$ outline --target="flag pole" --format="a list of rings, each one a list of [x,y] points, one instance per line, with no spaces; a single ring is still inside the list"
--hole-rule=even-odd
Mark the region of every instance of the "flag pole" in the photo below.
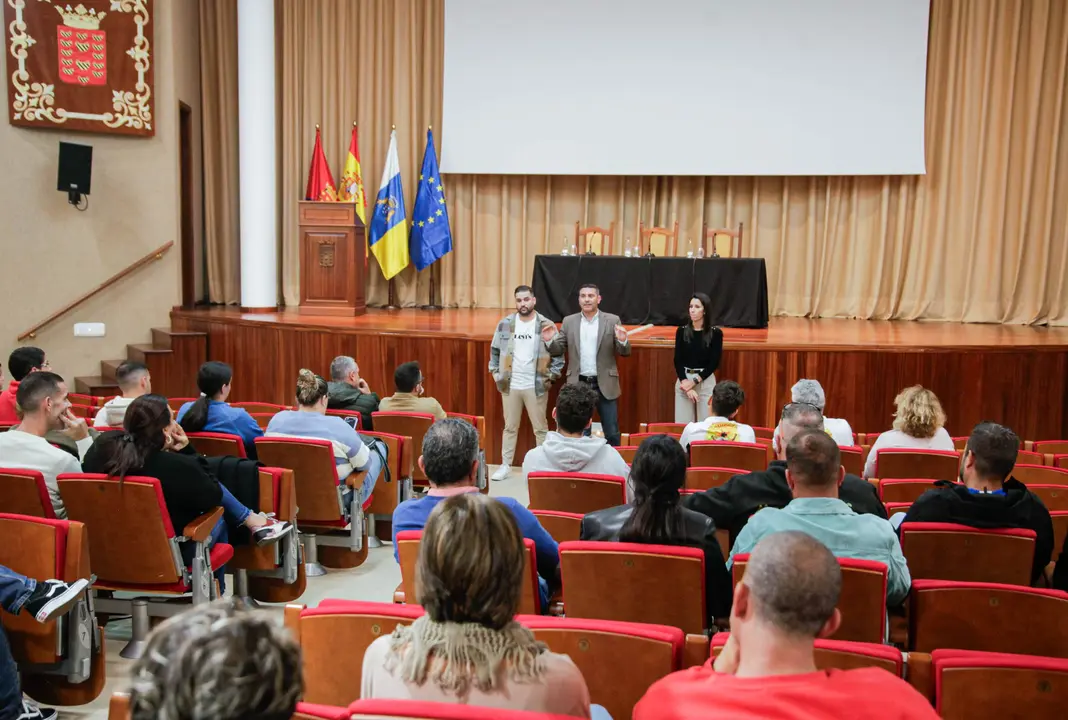
[[[430,265],[430,278],[428,304],[422,306],[421,309],[426,310],[442,310],[443,306],[435,302],[436,290],[436,269],[439,263],[440,262],[435,262]]]

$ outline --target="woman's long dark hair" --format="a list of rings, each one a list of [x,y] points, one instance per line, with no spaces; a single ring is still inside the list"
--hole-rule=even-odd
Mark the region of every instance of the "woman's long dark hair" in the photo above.
[[[126,475],[142,468],[151,453],[162,450],[165,445],[164,429],[170,425],[172,417],[167,399],[161,395],[151,394],[137,397],[126,410],[124,421],[124,432],[107,432],[97,441],[105,472],[110,476],[118,477],[122,481]]]
[[[223,387],[231,382],[233,373],[231,367],[225,363],[217,361],[210,361],[203,364],[198,371],[197,384],[199,389],[202,394],[184,414],[180,423],[185,432],[199,432],[203,430],[208,420],[208,409],[212,398],[220,393]]]
[[[630,476],[634,489],[633,511],[620,532],[620,541],[669,544],[683,537],[683,525],[680,492],[685,480],[686,468],[686,455],[678,441],[668,435],[656,435],[643,441],[635,455]]]
[[[702,304],[703,310],[703,326],[700,331],[703,343],[706,347],[711,345],[713,337],[713,328],[710,321],[711,317],[711,299],[707,294],[700,292],[696,292],[691,296],[690,301],[696,299]],[[685,327],[684,334],[684,339],[688,342],[692,340],[696,331],[692,319],[690,319]]]

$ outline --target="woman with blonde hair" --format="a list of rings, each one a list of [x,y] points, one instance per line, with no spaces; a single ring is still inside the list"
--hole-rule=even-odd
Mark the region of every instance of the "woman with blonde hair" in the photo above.
[[[300,369],[298,376],[296,391],[297,410],[279,412],[272,417],[266,430],[266,437],[292,437],[327,440],[333,445],[339,481],[344,485],[345,479],[354,472],[367,471],[360,492],[359,498],[362,504],[370,496],[384,465],[386,446],[369,438],[365,439],[341,417],[326,415],[328,400],[328,384],[323,378],[306,369]],[[350,498],[346,497],[344,502],[349,503]]]
[[[507,506],[479,493],[464,493],[451,496],[433,509],[423,530],[416,570],[416,596],[426,613],[409,626],[401,625],[390,635],[375,639],[363,657],[361,698],[413,699],[590,718],[589,694],[583,676],[568,656],[551,652],[514,618],[519,606],[526,551],[518,525]]]
[[[874,477],[876,456],[879,449],[894,448],[943,450],[955,451],[953,440],[944,427],[946,416],[936,395],[931,391],[919,385],[915,385],[902,390],[895,399],[895,407],[893,429],[882,433],[871,447],[865,466],[864,478]]]

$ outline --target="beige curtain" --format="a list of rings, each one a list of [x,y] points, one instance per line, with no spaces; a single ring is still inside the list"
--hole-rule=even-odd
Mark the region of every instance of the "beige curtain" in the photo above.
[[[932,0],[927,85],[926,149],[928,174],[922,177],[645,177],[445,176],[455,250],[439,264],[443,304],[461,307],[509,306],[511,288],[531,278],[534,254],[557,253],[575,223],[606,225],[614,220],[622,237],[635,239],[637,224],[680,225],[679,254],[699,238],[702,226],[746,226],[743,254],[767,258],[772,313],[781,315],[1068,324],[1068,4],[1057,0]],[[439,126],[442,106],[443,0],[278,0],[280,16],[283,291],[288,305],[298,300],[296,204],[302,194],[317,122],[323,126],[324,147],[335,174],[339,173],[353,120],[359,123],[365,187],[370,198],[377,192],[391,125],[396,125],[409,218],[427,124]],[[396,280],[396,300],[404,306],[427,300],[429,273],[406,269]],[[372,258],[369,299],[384,305],[388,288]],[[205,67],[228,69],[219,43],[205,42]],[[236,185],[212,186],[219,173],[209,171],[206,192],[236,196]],[[435,131],[439,149],[449,138]],[[236,128],[226,127],[234,147]]]
[[[201,98],[202,102],[205,245],[208,299],[215,303],[238,303],[240,299],[239,230],[239,169],[238,150],[236,4],[233,0],[200,0]]]

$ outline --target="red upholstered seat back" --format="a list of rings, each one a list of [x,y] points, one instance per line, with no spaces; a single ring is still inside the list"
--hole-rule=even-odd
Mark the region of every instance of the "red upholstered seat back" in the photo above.
[[[0,468],[0,509],[7,513],[46,518],[56,517],[44,478],[41,472],[33,470]]]
[[[418,458],[422,453],[422,444],[425,434],[435,420],[434,415],[423,413],[393,412],[378,411],[372,414],[372,421],[375,431],[387,433],[411,438],[413,458]],[[426,485],[430,482],[416,462],[412,469],[412,479],[415,484]]]
[[[899,448],[886,448],[876,451],[874,476],[881,479],[896,478],[922,478],[926,479],[956,481],[958,477],[960,456],[957,451],[927,450]]]
[[[1039,464],[1023,464],[1018,461],[1012,472],[1012,476],[1017,480],[1029,486],[1033,484],[1068,486],[1068,469],[1055,467]]]
[[[726,483],[732,476],[749,474],[748,470],[731,467],[714,467],[692,466],[687,468],[684,486],[686,490],[701,491],[719,487]]]
[[[531,509],[548,510],[584,514],[597,510],[626,504],[626,482],[624,477],[586,473],[543,472],[531,472],[527,476]]]
[[[266,464],[293,470],[297,497],[298,513],[297,517],[299,525],[344,525],[345,519],[338,501],[338,476],[331,441],[305,438],[260,437],[255,441],[258,460]]]
[[[1016,717],[1045,718],[1062,717],[1068,704],[1068,660],[1034,656],[955,650],[936,650],[932,655],[936,694],[936,710],[943,718],[1005,718]]]
[[[244,458],[248,456],[241,436],[227,433],[205,432],[186,433],[190,443],[199,454],[211,457],[223,457],[230,456]]]
[[[900,525],[900,538],[902,551],[906,558],[912,579],[935,579],[1029,585],[1035,548],[1035,531],[1027,529],[980,529],[949,523],[909,523]]]
[[[580,539],[583,514],[544,510],[531,510],[532,514],[536,517],[541,525],[557,543],[568,541],[576,541]]]
[[[771,448],[763,444],[725,441],[702,440],[689,443],[690,466],[701,467],[741,468],[748,472],[757,472],[766,470],[771,456]]]

